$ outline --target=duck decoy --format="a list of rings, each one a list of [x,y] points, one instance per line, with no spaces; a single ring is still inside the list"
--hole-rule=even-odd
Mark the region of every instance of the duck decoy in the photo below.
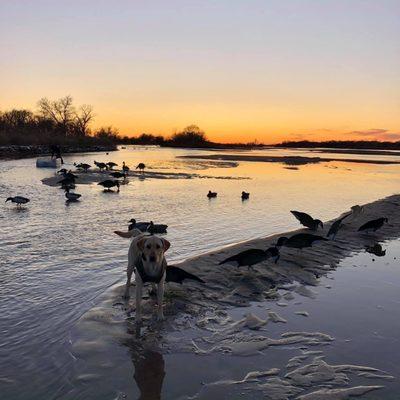
[[[122,170],[126,173],[128,173],[130,169],[125,163],[123,160]]]
[[[300,233],[292,236],[288,238],[286,237],[280,237],[277,242],[275,246],[279,248],[283,246],[291,248],[295,248],[300,250],[304,248],[311,247],[314,242],[321,241],[329,241],[326,238],[316,235],[305,233]]]
[[[362,231],[371,231],[375,232],[383,226],[385,222],[388,223],[388,218],[384,217],[379,218],[374,220],[371,220],[361,226],[358,230],[359,232]]]
[[[124,173],[122,173],[118,171],[110,173],[110,176],[114,176],[113,177],[118,179],[120,178],[122,178],[126,179],[126,174]]]
[[[250,269],[253,265],[259,263],[273,257],[275,263],[277,263],[280,257],[279,249],[275,246],[267,249],[268,250],[256,249],[250,249],[243,251],[220,262],[219,265],[232,262],[237,262],[237,267],[246,266]]]
[[[113,162],[107,162],[106,164],[109,170],[111,170],[116,166],[118,166],[118,164]]]
[[[245,200],[249,199],[250,193],[243,191],[242,191],[241,195],[241,199],[244,200]]]
[[[323,224],[321,220],[317,219],[313,219],[309,214],[303,212],[295,211],[290,211],[301,224],[306,227],[312,230],[317,230],[318,226],[322,226],[320,227],[323,228]]]
[[[177,283],[182,284],[184,280],[193,280],[201,283],[205,282],[200,278],[178,267],[174,266],[171,265],[166,268],[166,282],[173,282]]]
[[[11,201],[12,203],[16,203],[17,207],[21,207],[21,205],[26,204],[31,200],[27,198],[22,196],[15,196],[13,197],[9,197],[4,201],[6,202]]]
[[[216,198],[217,196],[217,192],[215,192],[209,191],[207,195],[208,198]]]
[[[138,168],[140,172],[144,172],[145,167],[146,167],[144,163],[139,163],[136,167],[137,170]]]
[[[376,255],[378,257],[382,257],[386,255],[386,250],[387,249],[383,250],[381,244],[377,243],[372,246],[368,246],[367,245],[366,250],[368,253]]]
[[[102,170],[107,169],[107,164],[106,164],[102,162],[100,162],[94,161],[94,164],[101,170],[99,171],[104,171]]]
[[[149,224],[145,230],[151,234],[160,234],[167,233],[167,231],[168,225],[160,224],[154,224],[151,220]]]
[[[328,232],[327,237],[331,239],[332,240],[334,240],[339,230],[343,225],[342,223],[344,219],[345,219],[351,215],[351,213],[349,213],[340,218],[334,222],[332,224]]]
[[[80,163],[78,164],[74,163],[74,166],[79,169],[84,171],[85,172],[89,171],[87,170],[92,166],[86,163]]]
[[[121,191],[120,190],[120,185],[119,181],[115,180],[105,180],[103,181],[98,183],[98,185],[100,185],[104,187],[106,191],[111,191],[112,186],[113,187],[117,187],[117,192]]]
[[[67,190],[66,188],[65,192],[65,196],[67,199],[67,201],[74,202],[78,201],[81,196],[81,194],[75,193],[71,193],[68,188]]]

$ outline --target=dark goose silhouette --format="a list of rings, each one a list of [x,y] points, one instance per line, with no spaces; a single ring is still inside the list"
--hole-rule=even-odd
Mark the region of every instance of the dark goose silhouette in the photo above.
[[[280,237],[277,242],[276,246],[279,248],[283,246],[291,248],[301,249],[311,247],[314,242],[321,241],[329,241],[326,238],[316,235],[305,233],[300,233],[292,236],[288,238],[286,237]]]
[[[371,220],[361,226],[358,230],[359,231],[370,231],[372,230],[374,232],[381,228],[384,224],[385,222],[387,223],[389,218],[383,217],[373,220]]]
[[[309,214],[303,212],[295,211],[290,211],[301,224],[306,227],[312,230],[317,230],[318,226],[322,226],[320,227],[323,228],[323,224],[321,220],[317,219],[313,219]]]
[[[274,258],[274,261],[276,264],[280,256],[278,247],[271,247],[266,250],[258,249],[250,249],[243,251],[220,262],[219,265],[232,262],[237,262],[237,267],[246,266],[249,268],[256,264],[264,261],[270,258]]]
[[[78,201],[81,196],[81,194],[75,193],[71,193],[69,188],[66,188],[65,191],[65,196],[69,202],[74,202]]]
[[[118,164],[113,162],[107,162],[106,164],[108,168],[108,169],[112,170],[114,168],[112,167],[118,166]]]
[[[107,164],[106,164],[102,162],[100,162],[94,161],[94,163],[100,170],[101,171],[105,169],[107,169]]]
[[[98,185],[104,186],[105,190],[110,191],[112,187],[117,187],[117,192],[121,191],[120,190],[120,185],[119,181],[115,180],[105,180],[103,181],[98,183]]]
[[[125,173],[129,172],[130,168],[126,165],[124,161],[123,162],[122,169]]]
[[[130,223],[128,227],[128,230],[131,230],[135,228],[135,229],[139,229],[140,231],[145,232],[146,231],[148,226],[149,226],[150,222],[138,222],[134,219],[132,219],[129,221]]]
[[[145,167],[146,167],[144,163],[139,163],[136,167],[136,169],[138,169],[142,172],[144,172]]]
[[[249,199],[250,193],[243,191],[242,190],[241,198],[242,200],[246,200]]]
[[[178,267],[172,265],[167,267],[166,272],[166,282],[173,282],[181,284],[185,280],[193,280],[201,283],[205,282],[200,278]]]
[[[208,198],[216,198],[217,196],[217,192],[215,192],[209,191],[207,195]]]
[[[146,229],[150,234],[158,234],[167,233],[167,231],[168,225],[162,224],[154,224],[153,221],[150,221],[150,222]]]
[[[15,196],[13,197],[9,197],[4,201],[6,202],[10,201],[17,204],[17,207],[19,207],[24,204],[27,204],[31,200],[27,198],[22,196]]]
[[[342,227],[343,223],[342,225],[343,220],[350,216],[352,214],[350,213],[333,222],[328,232],[327,237],[333,240],[334,240],[339,230]]]
[[[85,172],[87,172],[90,167],[92,166],[86,163],[81,163],[77,164],[75,162],[74,164],[76,167],[77,168],[84,171]]]
[[[117,172],[119,171],[110,173],[111,176],[118,179],[120,178],[124,178],[124,179],[126,178],[126,174],[125,173]]]

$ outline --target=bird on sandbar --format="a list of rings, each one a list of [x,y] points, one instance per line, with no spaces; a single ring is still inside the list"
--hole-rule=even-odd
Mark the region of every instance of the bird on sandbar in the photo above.
[[[249,199],[250,193],[243,191],[242,191],[241,195],[241,199],[244,200],[245,200]]]
[[[388,223],[388,218],[384,217],[379,218],[374,220],[371,220],[362,225],[358,230],[360,233],[360,231],[364,231],[368,232],[372,230],[374,232],[375,232],[383,226],[385,222]]]
[[[79,169],[84,171],[85,172],[89,171],[87,170],[92,166],[86,163],[80,163],[78,164],[74,163],[74,166]]]
[[[111,176],[118,179],[121,178],[126,179],[126,174],[124,173],[122,173],[118,171],[110,173],[110,177]]]
[[[65,191],[65,196],[69,202],[74,202],[78,201],[81,196],[81,194],[75,193],[71,193],[69,188],[66,188]]]
[[[266,250],[258,249],[250,249],[243,251],[224,260],[218,264],[221,265],[226,263],[237,262],[237,267],[246,266],[250,269],[254,265],[269,259],[269,258],[273,258],[276,265],[280,257],[279,249],[276,247],[271,247]]]
[[[275,246],[279,248],[283,246],[291,248],[295,248],[301,250],[304,248],[311,247],[314,242],[321,241],[327,241],[329,240],[321,236],[305,233],[300,233],[292,236],[288,238],[286,237],[280,237],[277,242]]]
[[[130,168],[126,165],[124,161],[123,160],[122,170],[126,173],[128,173],[130,170]]]
[[[136,167],[137,170],[138,168],[140,172],[144,172],[145,167],[146,167],[144,163],[139,163]]]
[[[182,284],[184,280],[193,280],[201,283],[205,282],[200,278],[178,267],[170,265],[166,269],[166,277],[165,281],[168,282],[173,282],[177,283]]]
[[[113,170],[114,167],[119,165],[114,162],[107,162],[106,164],[109,170]]]
[[[100,162],[94,161],[94,164],[101,170],[99,171],[104,171],[102,170],[107,169],[107,164],[106,164],[102,162]]]
[[[27,198],[22,196],[15,196],[13,197],[9,197],[4,201],[6,202],[11,201],[12,203],[16,203],[17,207],[21,207],[23,204],[27,204],[31,200]]]
[[[215,192],[209,191],[207,195],[208,198],[216,198],[217,196],[217,192]]]
[[[351,213],[349,213],[340,218],[334,222],[332,224],[328,232],[327,237],[331,239],[332,240],[334,240],[339,230],[343,225],[342,223],[344,219],[345,219],[351,215]]]
[[[387,249],[383,250],[381,244],[377,243],[372,246],[368,246],[367,245],[366,250],[368,253],[376,255],[378,257],[382,257],[386,255],[386,250]]]
[[[291,210],[293,211],[290,211],[301,224],[306,227],[314,231],[318,229],[318,226],[322,226],[320,227],[323,228],[323,224],[321,220],[317,219],[313,219],[309,214],[303,212],[295,211]]]
[[[105,180],[100,182],[97,184],[103,186],[105,191],[111,191],[112,186],[113,187],[117,187],[117,192],[121,191],[120,190],[120,185],[119,181],[115,180]]]

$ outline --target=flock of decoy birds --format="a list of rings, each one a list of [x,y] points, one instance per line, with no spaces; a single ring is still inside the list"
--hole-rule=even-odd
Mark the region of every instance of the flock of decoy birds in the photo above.
[[[250,196],[250,193],[243,191],[242,191],[241,195],[241,199],[244,200],[248,200]],[[214,198],[216,198],[218,194],[217,192],[213,192],[210,190],[207,194],[207,196],[209,199]]]
[[[332,223],[326,237],[309,233],[299,233],[289,237],[280,237],[274,245],[266,250],[258,249],[249,249],[227,258],[219,263],[219,265],[227,263],[236,263],[238,267],[247,266],[249,270],[254,265],[270,259],[277,263],[280,257],[280,248],[285,247],[301,250],[312,246],[314,242],[323,241],[334,240],[340,229],[343,225],[343,221],[350,216],[356,217],[363,211],[363,207],[358,205],[352,207],[351,211]],[[323,228],[323,224],[321,220],[312,218],[309,214],[297,211],[290,211],[302,225],[315,232],[319,227]],[[374,232],[381,228],[388,220],[385,216],[377,219],[371,220],[365,223],[358,228],[358,232]],[[380,257],[385,255],[386,250],[382,250],[380,243],[373,246],[367,246],[366,251]]]

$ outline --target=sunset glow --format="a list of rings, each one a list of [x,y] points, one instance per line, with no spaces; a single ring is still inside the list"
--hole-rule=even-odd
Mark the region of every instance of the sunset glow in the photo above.
[[[393,0],[314,1],[310,0],[288,1],[154,1],[150,2],[126,1],[25,1],[3,0],[0,5],[0,41],[2,50],[0,111],[15,108],[35,108],[37,100],[42,97],[56,98],[70,94],[78,104],[93,104],[96,116],[93,127],[113,125],[122,134],[132,136],[143,132],[168,135],[190,124],[201,126],[211,140],[222,142],[244,142],[256,140],[269,143],[291,140],[359,139],[400,140],[400,47],[400,2]]]

